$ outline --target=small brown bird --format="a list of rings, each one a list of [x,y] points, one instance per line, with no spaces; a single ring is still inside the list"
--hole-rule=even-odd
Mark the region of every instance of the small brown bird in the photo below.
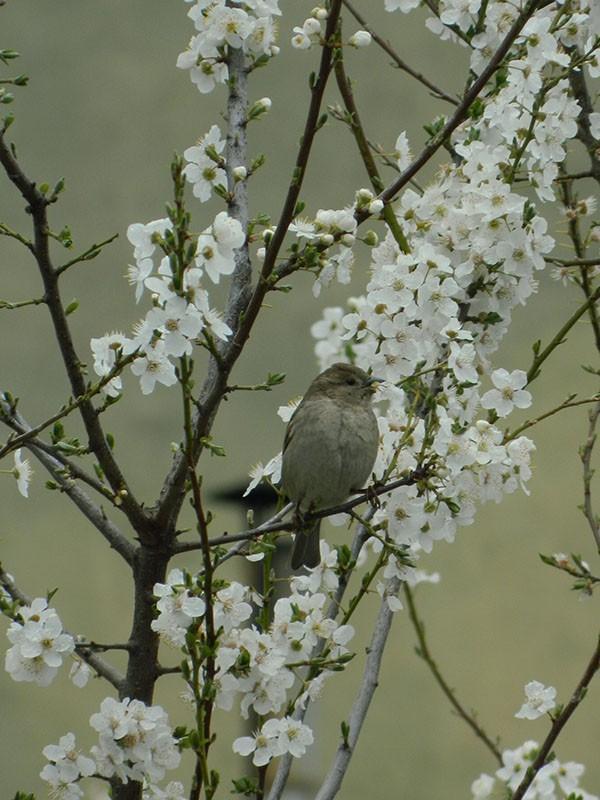
[[[371,399],[378,379],[368,375],[360,368],[344,363],[336,363],[315,378],[289,422],[284,441],[282,467],[282,489],[296,505],[299,527],[296,533],[291,563],[293,570],[302,566],[315,567],[320,563],[319,530],[320,520],[302,525],[302,514],[336,505],[347,499],[350,494],[362,488],[370,476],[377,453],[379,436],[377,422],[371,406]]]

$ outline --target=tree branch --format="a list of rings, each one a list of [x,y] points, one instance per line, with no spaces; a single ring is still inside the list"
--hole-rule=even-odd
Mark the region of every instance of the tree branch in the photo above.
[[[589,426],[586,441],[580,452],[583,469],[584,501],[582,509],[591,530],[598,551],[600,554],[600,521],[592,506],[591,487],[591,482],[594,472],[591,463],[593,449],[597,438],[596,427],[600,413],[600,402],[598,402],[594,408],[589,411]]]
[[[12,150],[0,132],[0,161],[9,179],[19,191],[27,203],[27,210],[32,216],[34,235],[34,254],[45,290],[44,295],[54,327],[56,338],[71,386],[73,396],[77,398],[86,395],[86,385],[82,363],[76,352],[59,290],[57,273],[52,264],[49,249],[49,226],[46,209],[53,199],[48,199],[37,187],[35,183],[27,178],[17,161]],[[115,493],[121,493],[123,500],[123,509],[138,533],[143,536],[148,530],[148,519],[136,500],[112,454],[91,400],[86,400],[79,406],[81,415],[89,440],[89,444]]]
[[[381,485],[374,484],[365,491],[345,502],[332,507],[305,514],[304,518],[307,522],[328,517],[336,514],[347,513],[359,505],[372,499],[402,486],[413,485],[423,480],[430,474],[427,466],[415,470],[406,477]],[[267,533],[282,531],[292,531],[296,528],[294,522],[281,522],[282,512],[278,514],[258,527],[247,530],[237,534],[226,534],[209,540],[210,547],[230,543],[250,540]],[[197,542],[185,542],[174,546],[174,553],[178,553],[201,549],[201,544]],[[291,509],[291,503],[283,510]]]
[[[459,701],[454,690],[449,685],[441,673],[438,666],[431,653],[425,635],[425,626],[418,616],[413,594],[408,584],[403,584],[410,618],[419,643],[417,653],[425,662],[429,668],[435,680],[457,713],[467,724],[492,754],[498,763],[502,765],[502,754],[495,741],[491,739],[477,721],[474,712],[469,713]]]
[[[94,652],[83,645],[76,645],[76,650],[78,654],[99,676],[104,678],[119,691],[123,683],[123,675],[117,670]],[[21,605],[30,606],[32,602],[31,598],[19,589],[14,580],[0,565],[0,587],[4,589],[11,597]],[[77,644],[78,637],[72,634],[70,634]],[[64,633],[69,633],[66,629]]]
[[[347,725],[347,732],[339,746],[332,765],[325,779],[315,796],[315,800],[332,800],[339,790],[358,741],[362,726],[378,683],[379,671],[393,616],[387,601],[387,597],[383,597],[369,647],[362,680],[358,694],[354,702]],[[390,582],[388,593],[396,594],[402,584],[398,578],[393,578]]]
[[[551,728],[539,751],[537,756],[531,766],[527,770],[523,779],[509,800],[522,800],[540,769],[544,766],[556,740],[584,697],[588,687],[600,666],[600,635],[596,643],[596,647],[583,675],[569,701],[555,718]]]
[[[365,18],[356,10],[349,0],[343,0],[344,5],[362,27],[362,28],[370,33],[374,41],[389,55],[396,66],[401,70],[410,75],[429,89],[435,97],[442,99],[455,106],[458,106],[458,100],[437,86],[423,75],[412,68],[397,54],[388,41],[379,36],[367,22]]]
[[[540,4],[540,0],[529,0],[522,11],[513,24],[485,68],[467,91],[451,117],[436,137],[427,145],[413,162],[385,191],[380,194],[380,199],[385,202],[391,200],[431,158],[445,143],[460,124],[467,118],[469,109],[478,97],[488,81],[499,67],[522,29],[528,20],[535,12]],[[368,212],[364,211],[357,215],[358,223],[364,221],[368,216]]]
[[[115,524],[107,518],[103,509],[94,503],[91,499],[75,482],[71,477],[65,475],[65,465],[54,455],[48,452],[39,445],[28,439],[25,445],[50,474],[61,489],[73,502],[83,514],[102,535],[110,545],[114,549],[122,556],[129,565],[133,564],[137,548],[132,542],[128,540]],[[12,418],[23,430],[27,431],[28,425],[19,414],[13,412]],[[68,463],[66,469],[74,469],[74,465]],[[5,407],[5,401],[0,401],[0,405]]]

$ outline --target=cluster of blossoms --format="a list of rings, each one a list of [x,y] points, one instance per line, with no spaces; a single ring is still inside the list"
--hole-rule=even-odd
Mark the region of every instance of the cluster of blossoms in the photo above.
[[[317,6],[311,11],[311,16],[304,20],[302,26],[297,26],[293,28],[293,35],[291,41],[292,46],[297,49],[305,50],[311,48],[313,45],[322,43],[324,39],[324,23],[328,16],[328,11],[325,7]],[[348,40],[349,45],[356,48],[367,47],[371,42],[372,36],[368,31],[360,30],[354,33]]]
[[[159,706],[147,706],[141,701],[127,698],[120,702],[112,698],[107,698],[101,702],[100,712],[91,715],[90,724],[99,734],[99,743],[91,748],[91,754],[95,761],[98,773],[104,777],[111,778],[115,776],[122,781],[135,780],[140,781],[146,779],[152,781],[162,780],[166,771],[178,767],[180,756],[176,741],[172,735],[168,717],[163,708]]]
[[[493,776],[484,773],[472,783],[471,790],[473,800],[484,800],[511,795],[523,780],[527,771],[531,766],[539,751],[539,745],[534,741],[527,741],[516,750],[505,750],[502,755],[502,765]],[[564,798],[577,798],[577,800],[598,800],[598,797],[585,791],[580,787],[579,782],[585,770],[584,766],[575,762],[561,762],[557,759],[554,759],[538,771],[531,785],[524,796],[528,800],[564,800]]]
[[[153,305],[144,318],[135,327],[132,338],[117,332],[91,340],[95,373],[105,378],[115,366],[120,356],[137,355],[131,366],[132,373],[140,378],[141,393],[148,394],[154,390],[156,383],[171,387],[177,380],[175,366],[172,360],[192,353],[194,342],[205,334],[225,341],[232,332],[216,310],[210,307],[209,294],[203,283],[205,274],[214,283],[219,283],[220,275],[230,275],[235,267],[235,251],[244,244],[245,235],[239,222],[224,212],[219,212],[211,225],[197,237],[194,259],[177,278],[178,288],[175,287],[175,278],[169,256],[164,254],[157,266],[154,258],[158,247],[172,231],[172,222],[168,219],[157,220],[146,224],[136,223],[129,226],[127,236],[134,248],[135,264],[129,268],[129,280],[136,288],[136,298],[138,302],[145,289],[152,294]],[[112,397],[122,392],[122,378],[118,375],[105,384],[104,391]]]
[[[525,371],[491,370],[490,359],[508,329],[515,306],[525,304],[537,287],[535,271],[543,268],[554,243],[531,203],[510,187],[515,177],[526,177],[542,200],[554,199],[552,184],[566,155],[565,143],[576,135],[580,106],[570,95],[566,71],[575,57],[570,49],[576,44],[582,49],[589,74],[595,76],[600,14],[583,14],[589,8],[585,0],[572,28],[573,13],[556,14],[554,6],[540,10],[526,25],[515,44],[503,78],[482,101],[477,115],[457,129],[452,143],[456,162],[441,168],[436,179],[422,191],[406,189],[394,210],[407,243],[401,245],[391,233],[373,251],[366,294],[349,300],[349,309],[329,308],[312,328],[321,369],[351,355],[356,364],[387,380],[379,392],[380,449],[375,475],[391,480],[418,466],[423,456],[436,458],[439,485],[426,494],[411,486],[399,489],[386,499],[373,518],[397,544],[408,545],[414,553],[430,550],[436,540],[453,541],[457,527],[472,524],[477,504],[500,498],[528,481],[533,443],[526,437],[506,439],[495,421],[531,404]],[[473,70],[478,73],[519,13],[517,6],[506,3],[488,3],[485,20],[477,22],[481,2],[440,2],[439,32],[454,37],[456,30],[473,37]],[[342,271],[337,253],[321,269],[315,292],[335,278],[347,283],[353,254],[344,254]],[[395,150],[401,170],[406,166],[411,153],[405,134],[399,134]],[[389,1],[387,9],[409,11],[419,4],[410,0]],[[492,388],[486,390],[486,375],[491,374]]]
[[[347,644],[355,632],[349,624],[341,624],[327,616],[328,596],[337,586],[335,571],[338,555],[330,553],[325,543],[323,563],[309,576],[301,576],[293,580],[291,596],[278,599],[273,609],[273,620],[269,628],[261,631],[253,625],[245,626],[253,611],[250,599],[260,603],[258,596],[251,599],[249,589],[234,581],[215,592],[212,610],[214,628],[218,633],[214,680],[215,707],[230,711],[238,698],[242,716],[247,719],[251,710],[261,716],[278,714],[289,704],[289,692],[297,682],[296,670],[312,658],[317,646],[332,667],[343,663]],[[203,592],[192,579],[187,579],[179,570],[172,570],[166,584],[155,583],[154,592],[160,613],[153,626],[167,642],[185,647],[185,635],[191,624],[196,623],[195,636],[204,636],[204,599],[193,594]],[[265,764],[271,757],[288,752],[298,757],[312,740],[312,734],[306,726],[274,716],[249,744],[250,739],[237,740],[234,746],[237,752],[255,752],[255,763]],[[304,686],[299,703],[318,695],[328,672],[324,671]],[[188,700],[194,701],[195,689],[190,678]]]
[[[207,607],[202,597],[191,595],[189,589],[185,587],[185,580],[183,572],[178,569],[172,569],[167,577],[167,584],[156,583],[154,587],[154,595],[159,598],[156,607],[159,612],[158,616],[152,623],[152,629],[158,633],[165,641],[180,647],[184,645],[186,632],[195,619],[203,616]]]
[[[594,0],[578,0],[577,4],[563,3],[561,9],[550,3],[528,20],[516,41],[500,90],[486,102],[483,113],[484,125],[480,126],[481,144],[487,148],[498,147],[495,156],[498,164],[510,164],[511,158],[505,157],[519,149],[518,159],[510,169],[523,168],[540,198],[552,201],[554,197],[552,183],[558,173],[558,165],[565,159],[564,143],[576,134],[579,105],[571,96],[567,72],[573,63],[584,66],[591,79],[600,76],[600,49],[597,44],[600,33],[600,13]],[[437,8],[438,16],[428,20],[427,25],[436,35],[471,48],[471,68],[476,75],[482,71],[521,11],[519,3],[495,2],[487,4],[484,17],[479,16],[484,3],[479,0],[441,0]],[[420,5],[414,0],[386,0],[386,9],[408,12]]]
[[[33,682],[40,686],[47,686],[53,681],[65,658],[74,652],[75,642],[72,636],[64,632],[62,623],[56,611],[48,605],[44,598],[36,598],[30,605],[20,607],[18,612],[23,622],[13,621],[6,632],[12,646],[5,655],[5,668],[15,681]]]
[[[209,93],[219,84],[225,83],[228,77],[227,54],[229,48],[241,49],[251,61],[262,63],[280,52],[276,43],[277,29],[275,18],[281,15],[279,0],[238,0],[228,5],[225,0],[185,0],[192,3],[188,15],[194,23],[197,33],[192,37],[187,49],[178,56],[177,67],[189,70],[191,79],[201,93]]]
[[[85,796],[78,782],[84,777],[95,776],[110,779],[114,777],[125,783],[131,780],[144,782],[144,800],[183,800],[183,786],[177,782],[171,782],[163,791],[155,783],[163,778],[166,771],[174,769],[179,765],[180,755],[176,741],[172,735],[167,713],[159,706],[147,706],[143,702],[126,698],[120,702],[112,698],[107,698],[101,702],[100,712],[91,715],[90,724],[98,733],[98,744],[92,746],[89,755],[84,755],[77,749],[74,736],[71,732],[60,738],[58,745],[50,745],[44,748],[43,753],[49,763],[42,769],[41,776],[49,785],[53,796],[62,800],[76,800]]]
[[[263,766],[269,763],[272,758],[289,753],[295,757],[303,757],[307,747],[313,743],[313,735],[311,729],[306,725],[289,717],[279,719],[273,718],[268,720],[254,736],[240,737],[233,742],[233,750],[240,755],[247,756],[253,754],[252,761],[256,766]]]

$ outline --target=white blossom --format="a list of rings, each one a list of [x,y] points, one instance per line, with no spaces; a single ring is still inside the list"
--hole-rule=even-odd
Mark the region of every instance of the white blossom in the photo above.
[[[525,685],[525,689],[526,701],[515,715],[516,718],[534,720],[555,708],[556,704],[556,689],[553,687],[547,687],[537,681],[531,681]]]

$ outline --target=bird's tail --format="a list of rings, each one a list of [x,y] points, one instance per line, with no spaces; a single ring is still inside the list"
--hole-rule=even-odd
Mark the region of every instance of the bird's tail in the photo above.
[[[306,527],[300,528],[296,531],[291,560],[291,566],[294,571],[304,566],[313,568],[319,565],[321,559],[320,554],[320,520],[318,520]]]

